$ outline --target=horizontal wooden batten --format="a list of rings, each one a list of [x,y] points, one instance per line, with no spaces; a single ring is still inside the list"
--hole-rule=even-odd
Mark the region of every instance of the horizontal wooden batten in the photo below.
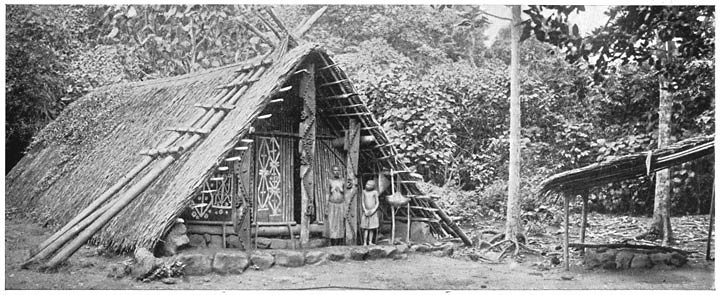
[[[262,114],[264,115],[260,115],[256,118],[260,120],[271,118],[269,117],[272,117],[272,114]]]
[[[204,128],[196,128],[176,127],[169,127],[171,128],[166,128],[167,131],[171,131],[181,133],[190,133],[202,135],[206,135],[210,133],[211,131],[210,129]]]
[[[235,147],[234,150],[239,151],[245,151],[249,149],[249,147],[247,146],[242,146],[238,147]]]
[[[353,96],[357,96],[359,94],[357,93],[347,93],[343,94],[337,95],[323,97],[319,97],[318,100],[328,100],[341,99],[345,99]]]
[[[349,83],[349,80],[347,79],[341,79],[343,80],[338,80],[322,84],[318,86],[320,88],[329,86],[336,85],[344,83]]]
[[[319,70],[326,70],[334,67],[338,67],[341,65],[338,63],[333,63],[335,64],[330,64],[319,68]]]
[[[269,103],[272,104],[276,103],[280,103],[284,102],[284,99],[283,98],[280,98],[271,100],[270,101]]]
[[[250,85],[260,80],[258,79],[248,79],[250,80],[245,80],[238,83],[223,85],[216,87],[216,89],[224,89],[236,87],[240,87]]]
[[[231,162],[240,161],[241,159],[241,157],[237,156],[236,157],[232,157],[228,158],[225,159],[226,162]]]
[[[224,172],[229,170],[229,167],[225,166],[221,166],[216,169],[219,171]]]
[[[286,86],[278,90],[279,93],[286,92],[292,89],[293,87],[291,84],[290,86]]]
[[[194,106],[199,108],[208,109],[218,109],[227,111],[235,108],[235,106],[230,104],[195,104]]]
[[[218,190],[204,190],[202,191],[201,192],[201,193],[206,194],[213,193],[217,191]]]
[[[226,178],[222,177],[214,177],[209,179],[211,180],[209,181],[222,181]]]
[[[180,146],[176,146],[176,147],[154,149],[151,149],[143,150],[138,153],[141,155],[145,155],[153,157],[160,156],[164,156],[170,154],[177,154],[182,152],[184,147]]]
[[[225,228],[224,234],[236,234],[233,226],[231,222],[218,222],[186,221],[187,232],[190,234],[210,234],[223,235],[223,225]],[[289,236],[288,225],[261,226],[257,229],[258,236],[268,237],[269,236]],[[324,233],[324,226],[320,224],[310,224],[310,233]],[[300,225],[292,225],[291,227],[293,235],[299,235],[300,231]],[[254,223],[251,227],[251,235],[255,235],[256,230]]]
[[[359,107],[363,107],[366,105],[362,104],[352,104],[350,105],[344,105],[332,107],[326,108],[322,108],[322,111],[329,111],[333,110],[346,109]]]
[[[423,222],[440,223],[440,220],[438,219],[433,218],[417,217],[411,217],[411,221],[414,222],[418,221],[419,222]],[[396,216],[395,219],[400,220],[407,221],[407,217],[405,216]],[[387,222],[383,222],[383,224],[389,224],[392,222],[388,221]]]
[[[325,115],[328,117],[348,117],[371,116],[372,114],[373,113],[365,112],[361,112],[361,113],[339,114],[333,114]]]

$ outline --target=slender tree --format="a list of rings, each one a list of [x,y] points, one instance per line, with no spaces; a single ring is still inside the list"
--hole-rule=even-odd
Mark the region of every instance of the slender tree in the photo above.
[[[515,5],[511,7],[512,14],[511,29],[511,49],[510,80],[510,151],[508,192],[505,237],[512,241],[517,242],[517,236],[520,231],[520,207],[520,139],[521,121],[519,75],[519,46],[521,18],[520,19],[521,9],[519,5]]]

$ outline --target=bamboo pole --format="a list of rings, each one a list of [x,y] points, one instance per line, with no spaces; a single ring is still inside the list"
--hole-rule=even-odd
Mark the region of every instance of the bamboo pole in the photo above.
[[[410,202],[408,202],[407,205],[407,225],[406,238],[406,242],[409,246],[410,242],[411,225],[411,221],[412,219],[410,213]]]

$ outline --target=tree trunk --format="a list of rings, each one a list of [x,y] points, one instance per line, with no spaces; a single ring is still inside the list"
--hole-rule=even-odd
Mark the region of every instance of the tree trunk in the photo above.
[[[670,184],[670,169],[666,169],[656,172],[655,187],[655,194],[653,216],[650,232],[658,233],[662,240],[662,245],[668,245],[672,240],[672,232],[670,224],[669,206],[671,188]],[[659,75],[659,102],[658,113],[659,117],[658,136],[658,148],[662,148],[671,144],[671,126],[672,104],[672,97],[669,91],[669,81],[664,75]],[[675,47],[673,41],[665,42],[666,55],[665,64],[670,63]]]
[[[505,238],[513,241],[517,241],[517,236],[520,231],[520,222],[519,224],[520,212],[519,208],[520,202],[520,128],[521,130],[520,122],[521,114],[519,92],[519,52],[520,24],[520,6],[515,4],[512,8],[511,39],[510,94],[510,152],[508,194]]]

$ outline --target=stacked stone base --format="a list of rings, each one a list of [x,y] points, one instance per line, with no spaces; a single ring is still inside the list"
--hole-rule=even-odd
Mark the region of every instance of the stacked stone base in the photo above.
[[[628,269],[646,269],[655,268],[662,269],[679,267],[685,265],[688,260],[686,256],[677,252],[666,252],[655,250],[648,250],[621,248],[617,249],[599,248],[597,249],[586,249],[583,263],[587,269],[595,269],[597,268],[619,270]]]

